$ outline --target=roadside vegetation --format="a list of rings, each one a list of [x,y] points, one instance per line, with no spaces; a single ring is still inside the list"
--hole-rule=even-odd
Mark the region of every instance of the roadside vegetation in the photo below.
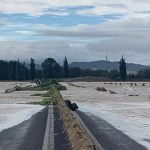
[[[36,86],[28,86],[24,87],[18,86],[14,87],[16,88],[16,91],[48,91],[53,87],[54,87],[59,90],[64,90],[68,89],[64,86],[58,83],[57,80],[53,80],[49,79],[50,80],[44,80],[43,84]]]
[[[57,94],[58,88],[56,86],[55,84],[55,86],[51,86],[47,93],[40,95],[43,97],[42,101],[38,102],[31,102],[30,104],[46,105],[56,105],[58,100],[59,99]]]
[[[39,96],[43,97],[42,101],[40,102],[30,102],[30,104],[34,104],[47,105],[56,105],[57,103],[58,98],[58,94],[57,94],[59,90],[66,90],[68,89],[64,86],[58,83],[57,80],[53,80],[49,79],[48,80],[44,80],[43,84],[36,86],[28,86],[24,87],[18,86],[15,87],[16,91],[47,91],[47,92],[43,94],[39,93],[37,93],[31,96]]]

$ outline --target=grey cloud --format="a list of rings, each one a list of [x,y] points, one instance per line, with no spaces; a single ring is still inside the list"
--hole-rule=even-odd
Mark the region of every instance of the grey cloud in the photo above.
[[[10,43],[6,45],[4,44],[0,44],[0,49],[1,55],[3,59],[16,59],[20,58],[22,60],[30,60],[31,56],[37,60],[42,60],[46,58],[47,57],[54,57],[58,62],[62,63],[63,59],[66,55],[69,61],[69,62],[76,61],[87,61],[100,60],[105,59],[106,51],[108,54],[108,59],[114,61],[118,61],[123,53],[128,63],[129,62],[138,63],[150,65],[149,57],[150,55],[150,49],[149,51],[150,44],[148,39],[134,39],[122,38],[120,39],[110,39],[98,41],[89,41],[82,43],[77,41],[67,40],[55,40],[43,41],[25,42]]]
[[[127,61],[130,62],[145,64],[149,64],[150,66],[150,61],[149,57],[150,53],[150,46],[149,39],[142,39],[144,40],[138,39],[130,39],[123,38],[119,39],[114,39],[104,40],[99,42],[93,43],[88,43],[87,48],[91,50],[92,52],[95,51],[95,53],[99,53],[103,54],[103,57],[106,53],[107,51],[108,55],[108,56],[110,60],[119,60],[122,54],[125,56]]]
[[[124,37],[131,38],[146,38],[150,37],[150,29],[142,29],[138,28],[140,29],[106,29],[91,31],[90,29],[85,31],[83,30],[74,31],[64,30],[65,31],[57,30],[45,30],[41,31],[36,35],[50,36],[67,37],[79,37],[96,38],[120,38]]]
[[[103,6],[107,6],[117,8],[127,8],[127,6],[123,4],[118,4],[120,3],[116,4],[118,3],[114,4],[106,4]]]
[[[57,59],[59,61],[66,56],[71,57],[75,56],[75,55],[77,52],[76,48],[72,47],[71,43],[67,41],[61,40],[63,41],[52,40],[50,41],[43,41],[25,42],[15,42],[1,43],[0,46],[1,58],[4,59],[8,59],[6,60],[12,59],[16,59],[20,58],[22,60],[30,60],[31,56],[32,57],[39,60],[43,59],[47,57],[53,57]],[[81,49],[78,48],[78,54]],[[82,53],[81,51],[80,55]]]
[[[42,37],[52,37],[53,39],[45,41],[39,40],[41,41],[19,42],[10,42],[0,43],[0,49],[1,55],[3,59],[17,59],[19,58],[23,60],[30,60],[30,56],[37,60],[41,60],[47,57],[53,57],[57,59],[57,61],[62,62],[64,56],[67,56],[70,62],[75,61],[88,61],[105,59],[106,51],[108,54],[108,59],[114,61],[119,60],[122,54],[124,54],[128,62],[132,62],[137,63],[146,64],[150,65],[149,57],[150,55],[150,44],[149,40],[150,36],[149,19],[148,19],[142,23],[143,19],[129,18],[131,19],[117,21],[113,22],[112,21],[99,25],[87,26],[89,25],[80,25],[75,27],[71,27],[66,29],[52,30],[53,29],[45,30],[40,30],[46,26],[41,27],[35,36]],[[36,26],[36,31],[38,28]]]

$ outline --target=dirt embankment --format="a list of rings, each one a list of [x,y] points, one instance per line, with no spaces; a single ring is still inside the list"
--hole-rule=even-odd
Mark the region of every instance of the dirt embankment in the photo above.
[[[66,129],[63,129],[67,132],[69,140],[73,150],[95,150],[95,146],[94,144],[88,136],[86,132],[81,126],[79,122],[70,110],[66,105],[60,93],[58,92],[54,93],[57,95],[57,105],[59,110],[64,124],[64,128]]]

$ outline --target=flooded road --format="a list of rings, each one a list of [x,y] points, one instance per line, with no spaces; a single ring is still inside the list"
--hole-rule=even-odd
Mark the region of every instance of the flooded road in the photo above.
[[[115,128],[115,129],[120,131],[134,141],[150,150],[150,113],[150,83],[139,83],[141,82],[135,83],[125,82],[121,83],[117,82],[108,83],[98,82],[73,82],[72,84],[62,83],[62,84],[66,85],[68,90],[60,92],[65,100],[70,100],[77,103],[81,112],[86,114],[90,114],[91,121],[94,117],[97,118],[94,122],[98,122],[99,118],[105,121]],[[96,91],[97,87],[104,88],[107,90],[105,91]],[[97,128],[98,131],[98,125]],[[103,129],[106,130],[108,129]]]

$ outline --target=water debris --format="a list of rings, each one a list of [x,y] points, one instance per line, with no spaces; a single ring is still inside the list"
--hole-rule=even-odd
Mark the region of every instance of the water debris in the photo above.
[[[111,90],[109,90],[109,94],[116,94],[118,93]]]
[[[127,95],[130,96],[140,96],[137,94],[129,94],[131,95]]]
[[[96,90],[99,91],[106,92],[108,90],[103,87],[97,87]]]

